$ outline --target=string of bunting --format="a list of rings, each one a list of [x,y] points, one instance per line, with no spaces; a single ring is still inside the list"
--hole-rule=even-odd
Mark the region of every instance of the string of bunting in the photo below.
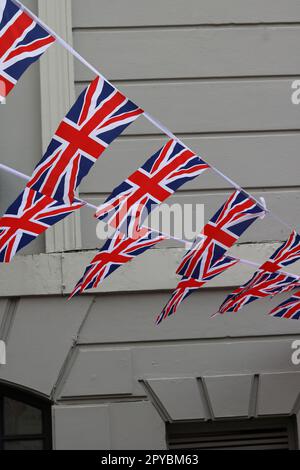
[[[31,177],[10,167],[6,165],[0,163],[0,169],[17,177],[25,181],[29,181]],[[192,244],[190,241],[180,238],[171,235],[160,231],[159,233],[166,239],[170,239],[185,245],[186,248],[190,248]],[[247,259],[239,258],[235,256],[230,256],[231,259],[237,262],[254,267],[258,267],[261,266],[257,263]],[[90,203],[82,199],[76,198],[76,202],[82,206],[80,207],[85,207],[89,208],[94,211],[98,211],[98,206]],[[293,276],[294,275],[283,271],[280,272],[289,276]],[[141,227],[147,230],[151,230],[151,228],[144,225]],[[299,279],[300,281],[300,276]]]
[[[0,262],[10,262],[18,251],[59,221],[85,206],[96,210],[95,217],[116,229],[114,235],[107,241],[87,268],[70,297],[96,287],[119,267],[170,236],[153,230],[142,225],[149,213],[178,190],[183,185],[208,170],[213,171],[229,183],[235,190],[205,226],[183,258],[177,272],[182,278],[167,304],[157,319],[157,324],[174,313],[184,299],[207,282],[239,262],[243,262],[259,268],[250,280],[227,297],[217,313],[237,312],[240,308],[257,299],[289,291],[300,285],[299,278],[286,272],[282,269],[300,259],[300,237],[291,226],[272,211],[268,210],[263,200],[258,200],[230,178],[196,154],[162,124],[130,100],[69,45],[18,0],[0,0],[0,83],[5,84],[0,89],[0,95],[5,98],[13,89],[24,72],[56,41],[60,44],[97,76],[80,95],[57,129],[43,157],[29,177],[1,164],[0,168],[28,181],[25,188],[0,220]],[[169,138],[166,144],[147,160],[145,164],[114,189],[105,202],[98,208],[76,197],[77,188],[109,145],[132,123],[142,115]],[[241,260],[227,255],[228,250],[236,243],[249,226],[267,214],[291,231],[289,238],[271,257],[268,261],[259,266],[247,260]],[[300,297],[297,292],[291,299],[272,311],[270,315],[279,317],[300,319]]]

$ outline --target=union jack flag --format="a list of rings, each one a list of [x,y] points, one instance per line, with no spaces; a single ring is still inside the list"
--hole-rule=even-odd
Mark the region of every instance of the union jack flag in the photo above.
[[[256,300],[270,296],[274,296],[280,293],[286,292],[286,291],[295,286],[299,279],[298,277],[279,272],[271,273],[263,271],[257,271],[250,280],[245,285],[238,288],[231,294],[227,297],[219,309],[219,313],[232,312],[237,312],[246,305]]]
[[[149,159],[146,162],[141,168],[136,171],[114,190],[102,206],[101,205],[96,213],[96,217],[101,220],[104,220],[115,228],[131,236],[132,224],[141,226],[143,222],[154,208],[168,198],[180,187],[188,181],[193,179],[209,168],[209,165],[191,151],[174,140],[169,140],[164,146]]]
[[[250,281],[238,288],[226,298],[225,302],[222,304],[225,309],[224,311],[232,311],[227,309],[227,305],[234,305],[235,300],[242,294],[244,298],[247,294],[249,289],[252,289],[255,285],[256,280],[259,281],[261,276],[265,273],[275,273],[279,271],[284,267],[289,265],[299,260],[300,258],[300,236],[293,230],[289,237],[273,254],[270,259],[261,265],[259,269],[250,280]],[[280,293],[288,292],[297,287],[298,283],[294,284],[288,284],[280,289]],[[238,311],[239,309],[233,311]],[[250,301],[256,300],[254,299]]]
[[[279,292],[281,293],[286,293],[291,291],[295,289],[296,288],[300,287],[300,281],[298,278],[296,282],[295,280],[295,282],[290,284],[291,285],[288,285]]]
[[[269,315],[279,318],[296,319],[296,320],[300,319],[300,291],[298,291],[292,296],[288,299],[283,302],[278,306],[271,311]]]
[[[111,142],[119,136],[143,111],[101,77],[97,77],[81,94],[67,115],[60,124],[44,156],[35,169],[30,181],[28,182],[27,187],[31,188],[57,200],[69,203],[73,201],[75,196],[75,190],[94,164]]]
[[[49,228],[75,211],[83,207],[83,203],[75,202],[70,206],[52,199],[28,188],[26,188],[9,208],[4,216],[0,218],[0,262],[9,263],[17,252],[26,246]]]
[[[236,191],[231,194],[229,198],[208,223],[204,227],[200,236],[195,241],[192,247],[186,254],[177,270],[177,274],[187,278],[201,279],[204,273],[219,260],[257,218],[263,216],[265,212],[255,201],[251,199],[242,191]]]
[[[14,87],[19,79],[29,66],[37,60],[56,39],[31,18],[28,14],[24,12],[10,0],[2,0],[0,3],[0,82],[1,86],[0,91],[0,95],[5,98]]]
[[[120,232],[115,232],[114,236],[106,241],[104,245],[86,269],[84,275],[77,284],[69,298],[70,299],[74,296],[80,294],[86,290],[95,288],[122,265],[129,262],[139,255],[167,238],[167,237],[157,232],[145,228],[141,228],[139,235],[134,238],[129,238],[124,234]]]
[[[212,279],[225,271],[239,262],[240,260],[229,257],[223,257],[209,268],[208,272],[204,273],[203,277],[200,279],[187,278],[183,278],[179,283],[172,295],[166,306],[156,320],[156,325],[160,324],[163,320],[172,315],[175,314],[181,303],[190,295],[196,290],[200,289],[206,282]]]
[[[259,270],[269,272],[275,272],[281,270],[281,268],[289,265],[299,260],[300,258],[300,235],[294,230],[290,235],[286,242],[283,243],[273,254],[268,261],[261,265]]]

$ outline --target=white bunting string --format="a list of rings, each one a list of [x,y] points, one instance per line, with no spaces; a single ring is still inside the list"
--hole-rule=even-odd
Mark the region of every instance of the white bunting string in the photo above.
[[[26,181],[30,181],[30,177],[6,165],[0,163],[0,170],[2,169],[8,173]],[[191,246],[193,242],[188,242],[187,240],[183,240],[160,231],[161,234],[167,238],[172,239],[178,242],[186,244],[187,248]],[[84,207],[88,207],[94,210],[95,212],[98,208],[98,206],[92,204],[82,199],[76,198],[75,202],[78,202],[84,204]],[[144,226],[144,228],[145,228],[149,230],[153,230],[152,228]]]
[[[0,164],[0,169],[21,179],[26,181],[30,181],[30,177],[4,164]],[[190,241],[178,238],[165,233],[159,231],[162,235],[169,239],[171,239],[183,244],[184,244],[187,249],[193,244]],[[259,269],[260,264],[246,259],[240,258],[233,256],[227,255],[236,260],[240,263],[254,267]],[[76,202],[80,202],[84,204],[84,207],[88,207],[94,210],[98,210],[98,206],[92,204],[82,199],[76,198]],[[294,274],[289,273],[285,271],[277,271],[289,276],[293,276],[299,280],[300,280],[300,276],[297,276]],[[144,226],[142,227],[150,230],[154,230],[150,227]]]
[[[107,81],[112,87],[117,88],[108,80],[91,64],[85,59],[70,45],[31,11],[18,0],[12,0],[17,6],[33,18],[38,23],[62,45],[67,50],[83,64],[88,68],[96,75],[100,76],[102,79]],[[294,228],[272,211],[268,209],[256,198],[237,183],[215,167],[208,163],[212,171],[213,171],[226,181],[237,190],[242,191],[251,199],[257,203],[261,208],[275,220],[290,230],[294,230]],[[147,112],[143,112],[144,117],[163,133],[170,138],[175,140],[189,150],[194,151],[177,137],[165,126]]]

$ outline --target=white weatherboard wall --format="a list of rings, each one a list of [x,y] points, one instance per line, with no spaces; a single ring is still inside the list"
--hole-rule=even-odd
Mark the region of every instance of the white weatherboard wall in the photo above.
[[[66,297],[101,243],[96,239],[94,213],[84,209],[74,223],[63,224],[50,235],[34,244],[10,264],[0,266],[0,339],[7,343],[7,366],[0,365],[0,380],[37,391],[53,401],[53,446],[57,449],[166,449],[165,423],[189,420],[210,420],[299,414],[300,368],[291,362],[292,342],[300,336],[300,323],[269,318],[266,313],[283,298],[253,303],[236,316],[210,317],[233,287],[246,281],[254,270],[248,266],[237,266],[188,299],[177,315],[157,328],[154,321],[176,284],[175,269],[184,251],[173,243],[156,248],[117,272],[95,292],[67,302]],[[256,195],[265,197],[267,205],[299,229],[299,181],[300,108],[291,104],[291,82],[300,76],[300,67],[297,61],[297,40],[300,30],[300,7],[297,1],[269,0],[248,2],[239,0],[164,0],[148,2],[144,0],[85,0],[24,0],[25,4],[36,11],[38,4],[43,18],[72,41],[78,50],[126,93],[179,135],[192,148]],[[75,60],[73,73],[72,61],[57,49],[41,65],[35,64],[24,76],[5,106],[0,106],[0,161],[30,174],[72,96],[84,87],[93,76]],[[108,149],[80,187],[81,196],[98,204],[117,185],[162,145],[166,139],[142,118]],[[288,234],[288,230],[269,217],[253,226],[231,253],[258,262],[265,260]],[[183,188],[171,201],[204,203],[206,221],[230,193],[230,187],[217,176],[208,172]],[[23,187],[23,183],[0,173],[0,203],[2,212]],[[46,75],[48,66],[61,70],[55,82]],[[299,274],[299,264],[289,270]],[[72,238],[72,226],[77,236]]]
[[[298,7],[294,2],[270,4],[266,1],[259,8],[251,1],[251,8],[244,2],[190,2],[183,15],[183,2],[161,2],[157,9],[134,2],[111,2],[108,8],[103,2],[75,2],[73,4],[74,28],[73,40],[75,47],[105,75],[130,97],[165,124],[203,157],[258,196],[263,192],[268,206],[299,229],[299,196],[297,175],[300,107],[291,104],[291,83],[300,73],[299,64],[294,59],[297,54],[297,39],[300,30],[296,20]],[[131,126],[119,140],[113,143],[80,188],[82,195],[95,203],[103,200],[110,191],[165,142],[158,130],[142,118]],[[169,202],[190,203],[201,202],[205,204],[207,219],[228,195],[228,184],[211,172],[206,173],[184,187]],[[272,219],[249,231],[242,241],[266,241],[283,239],[289,232]],[[96,244],[94,222],[84,213],[82,219],[84,227],[83,244],[84,248],[94,248]],[[92,72],[75,61],[75,79],[77,94],[92,78]],[[118,25],[111,11],[118,11],[120,18]],[[289,10],[290,19],[282,11]],[[108,14],[103,20],[103,13],[107,8]],[[95,10],[100,13],[94,17]]]

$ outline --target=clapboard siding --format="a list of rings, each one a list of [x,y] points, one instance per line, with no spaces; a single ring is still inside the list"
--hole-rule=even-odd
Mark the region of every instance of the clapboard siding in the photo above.
[[[244,187],[252,188],[254,186],[263,188],[299,186],[299,163],[300,133],[287,133],[265,135],[261,134],[245,135],[237,134],[233,135],[199,136],[184,136],[183,139],[186,144],[210,163],[236,180]],[[129,175],[166,142],[166,137],[129,137],[118,139],[109,147],[90,173],[88,177],[84,179],[80,187],[81,193],[108,193],[125,178]],[[227,187],[227,182],[210,171],[207,172],[184,186],[182,190],[213,189],[219,189]],[[246,171],[241,170],[246,166]]]
[[[299,61],[295,60],[299,52],[298,41],[300,33],[300,26],[286,27],[264,27],[196,28],[153,30],[92,31],[78,31],[74,33],[74,40],[75,48],[110,79],[151,79],[246,76],[287,75],[300,74],[300,66]],[[77,80],[88,80],[92,78],[92,74],[87,68],[76,62],[75,76]]]
[[[293,22],[300,21],[300,5],[298,0],[190,0],[125,0],[72,0],[73,12],[73,22],[75,27],[117,27],[163,25],[210,24],[247,23]]]
[[[282,191],[271,191],[253,190],[252,194],[258,198],[262,196],[265,198],[268,208],[272,210],[287,221],[299,231],[300,229],[300,194],[298,190]],[[178,193],[170,198],[167,203],[170,204],[191,205],[194,221],[197,204],[204,204],[204,208],[205,220],[207,221],[225,201],[230,192],[220,191],[221,192],[206,191],[202,192],[186,193]],[[241,239],[241,243],[252,242],[262,242],[276,240],[283,240],[289,234],[289,230],[270,216],[266,216],[264,220],[259,220],[245,232]],[[82,213],[82,225],[84,229],[82,234],[84,247],[91,249],[99,247],[103,244],[96,238],[96,227],[97,221],[93,216],[93,210],[85,209]],[[105,200],[104,196],[92,197],[87,194],[80,195],[95,205],[99,205]],[[170,246],[175,245],[172,242]]]
[[[8,97],[5,105],[0,105],[0,162],[10,166],[27,174],[31,174],[36,163],[41,157],[42,148],[41,139],[40,110],[39,80],[38,71],[38,65],[34,64],[27,72],[15,88]],[[1,171],[0,174],[0,208],[2,211],[6,209],[8,203],[13,201],[22,187],[24,186],[24,182],[16,178],[10,177]]]
[[[104,2],[100,1],[81,2],[76,0],[72,2],[73,10],[74,43],[77,50],[130,98],[159,120],[183,140],[188,146],[241,185],[259,195],[265,194],[268,205],[292,224],[299,219],[299,177],[298,150],[300,142],[300,108],[291,103],[291,83],[300,73],[300,67],[296,60],[298,39],[300,31],[300,6],[299,2],[268,1],[258,2],[210,0],[192,0],[188,2],[169,0],[149,2],[137,0]],[[110,191],[154,153],[167,139],[142,116],[109,148],[79,188],[83,197],[100,204]],[[204,203],[206,220],[222,204],[229,190],[227,182],[209,171],[184,187],[169,202],[190,203]],[[276,221],[269,218],[248,231],[243,238],[243,242],[282,240],[289,232]],[[97,248],[100,244],[95,235],[96,224],[89,210],[84,210],[81,217],[84,248]],[[75,78],[77,95],[93,77],[90,71],[75,60]]]
[[[300,106],[291,105],[291,79],[268,79],[266,80],[226,80],[184,81],[155,83],[123,84],[119,89],[176,133],[198,133],[275,130],[300,129]],[[144,118],[140,118],[128,128],[127,134],[160,134],[159,130],[147,122]],[[77,93],[82,89],[82,85],[77,85]]]

